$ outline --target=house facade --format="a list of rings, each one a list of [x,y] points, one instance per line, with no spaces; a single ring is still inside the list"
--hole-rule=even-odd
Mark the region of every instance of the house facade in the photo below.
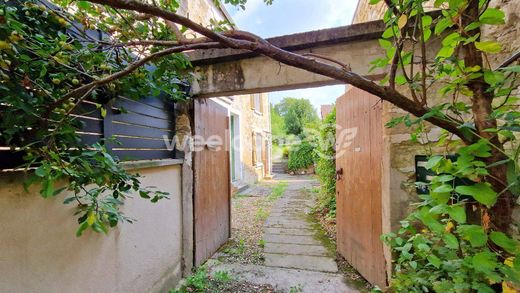
[[[272,143],[272,139],[270,119],[270,110],[268,96],[265,92],[261,94],[257,94],[211,98],[227,109],[229,114],[229,140],[231,181],[233,185],[233,189],[237,190],[246,185],[253,184],[266,178],[270,178],[272,161],[271,159]]]

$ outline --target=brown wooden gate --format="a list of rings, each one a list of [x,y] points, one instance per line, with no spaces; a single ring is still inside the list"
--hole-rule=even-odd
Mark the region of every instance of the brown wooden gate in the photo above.
[[[381,115],[382,109],[382,104],[378,98],[359,89],[351,87],[345,94],[337,100],[337,123],[339,127],[337,131],[337,154],[336,167],[338,175],[336,196],[337,200],[337,236],[338,252],[371,283],[382,287],[386,287],[385,261],[382,243],[379,238],[382,233],[382,209],[381,186],[382,142],[383,128]]]
[[[194,153],[194,209],[195,265],[198,266],[211,257],[230,237],[230,179],[229,152],[227,146],[228,114],[226,108],[209,99],[194,101],[195,148],[199,148]],[[202,136],[204,143],[200,138]]]

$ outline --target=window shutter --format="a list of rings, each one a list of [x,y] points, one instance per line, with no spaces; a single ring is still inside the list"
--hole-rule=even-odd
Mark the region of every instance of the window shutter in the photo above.
[[[256,158],[256,136],[254,132],[252,134],[252,166],[255,166],[257,161]]]

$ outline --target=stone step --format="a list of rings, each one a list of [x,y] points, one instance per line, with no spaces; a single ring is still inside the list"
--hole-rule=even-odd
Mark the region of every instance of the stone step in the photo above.
[[[265,253],[265,265],[267,266],[287,268],[302,269],[306,270],[326,272],[330,272],[334,273],[338,271],[337,265],[333,259],[329,257],[317,256],[290,255],[286,254],[281,254]]]

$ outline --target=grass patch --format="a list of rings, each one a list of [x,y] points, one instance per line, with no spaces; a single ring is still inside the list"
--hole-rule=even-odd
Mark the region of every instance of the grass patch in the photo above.
[[[202,266],[191,276],[185,279],[183,283],[179,289],[173,289],[168,292],[171,293],[183,293],[194,292],[198,293],[209,292],[221,292],[225,291],[226,287],[233,279],[229,273],[224,271],[217,271],[211,277],[206,266]]]
[[[243,254],[246,250],[247,249],[246,244],[244,239],[238,239],[238,241],[231,240],[224,248],[223,246],[222,252],[228,255],[233,256],[239,256]]]
[[[288,185],[287,183],[282,181],[276,185],[275,186],[272,190],[271,194],[268,196],[268,200],[271,201],[277,200],[278,199],[282,197]]]
[[[256,219],[260,221],[266,221],[269,216],[269,211],[265,209],[262,207],[261,207],[257,210],[256,215]]]

